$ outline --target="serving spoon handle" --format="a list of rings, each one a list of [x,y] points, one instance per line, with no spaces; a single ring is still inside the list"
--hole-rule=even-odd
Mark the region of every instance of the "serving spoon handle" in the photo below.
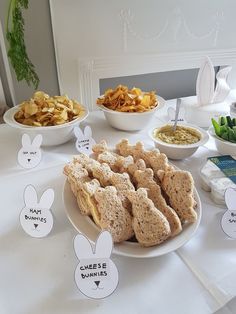
[[[181,100],[179,97],[177,100],[175,114],[175,121],[173,127],[173,128],[174,133],[176,130],[178,119],[181,102]]]

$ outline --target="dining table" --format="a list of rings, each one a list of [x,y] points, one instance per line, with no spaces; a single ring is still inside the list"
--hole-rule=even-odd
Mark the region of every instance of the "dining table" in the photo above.
[[[21,147],[21,132],[5,124],[0,124],[0,150],[1,154],[0,173],[0,194],[1,198],[0,223],[0,314],[75,314],[79,313],[100,314],[139,314],[148,313],[183,314],[236,313],[236,241],[223,232],[220,221],[227,207],[213,202],[211,194],[201,188],[200,171],[209,156],[219,156],[212,137],[191,156],[185,159],[171,161],[175,166],[192,174],[196,189],[200,197],[202,209],[202,215],[199,227],[189,241],[176,250],[160,256],[149,258],[138,258],[113,254],[111,257],[118,270],[119,282],[116,290],[109,296],[103,299],[91,299],[83,295],[76,286],[74,274],[79,261],[74,250],[73,241],[78,232],[73,226],[68,218],[63,201],[64,185],[66,179],[62,169],[78,152],[75,145],[75,137],[63,145],[42,147],[42,159],[39,165],[31,169],[22,168],[17,161],[17,154]],[[20,223],[20,213],[24,205],[24,189],[29,184],[33,185],[40,196],[48,188],[54,189],[55,197],[51,210],[54,218],[53,228],[47,236],[40,238],[35,238],[25,233]],[[97,110],[91,112],[86,120],[81,123],[80,127],[91,126],[94,140],[98,143],[104,138],[111,148],[121,139],[126,138],[132,143],[139,141],[150,147],[155,146],[148,134],[150,129],[166,121],[166,108],[157,112],[150,123],[143,130],[136,132],[126,132],[112,128],[105,119],[102,112]],[[165,106],[174,106],[176,100],[169,100]]]

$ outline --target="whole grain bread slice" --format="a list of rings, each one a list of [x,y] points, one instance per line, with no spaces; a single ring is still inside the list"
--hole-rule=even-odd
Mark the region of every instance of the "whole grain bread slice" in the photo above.
[[[112,235],[113,241],[117,243],[130,239],[134,234],[132,226],[132,219],[131,215],[128,210],[123,207],[121,200],[118,196],[116,188],[113,186],[108,186],[104,188],[98,188],[95,193],[94,196],[97,202],[98,209],[101,216],[100,223],[101,228],[109,231]]]
[[[170,206],[175,210],[179,217],[182,223],[189,222],[195,222],[197,218],[197,214],[194,209],[195,203],[193,192],[194,186],[194,182],[191,174],[187,171],[176,170],[172,169],[173,170],[166,171],[160,170],[157,172],[162,188],[165,192],[169,198]]]
[[[159,185],[155,182],[154,177],[153,171],[151,168],[147,168],[144,170],[139,170],[135,171],[134,176],[134,177],[137,182],[138,189],[139,188],[147,188],[148,197],[152,200],[156,208],[162,212],[162,213],[167,219],[169,223],[171,231],[171,235],[172,237],[177,235],[178,234],[182,231],[182,227],[181,222],[177,214],[174,210],[174,209],[167,205],[166,201],[162,195],[161,189]]]
[[[169,237],[171,233],[170,226],[166,218],[154,205],[152,201],[148,198],[146,189],[140,188],[136,191],[127,191],[126,194],[128,198],[132,204],[133,222],[133,228],[137,239],[139,243],[143,246],[147,247],[157,245],[163,242]]]

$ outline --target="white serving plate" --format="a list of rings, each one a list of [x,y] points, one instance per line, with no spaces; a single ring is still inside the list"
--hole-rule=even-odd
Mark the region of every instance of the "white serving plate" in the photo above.
[[[174,251],[181,247],[191,239],[198,228],[200,223],[202,212],[201,203],[199,195],[196,189],[194,187],[194,196],[197,203],[196,210],[198,217],[195,223],[189,224],[183,226],[182,232],[178,235],[174,237],[167,240],[161,244],[156,246],[146,248],[141,246],[137,243],[133,242],[125,241],[123,243],[115,244],[113,249],[113,253],[119,255],[123,256],[127,256],[137,258],[148,258],[160,256]],[[66,213],[68,218],[74,227],[77,231],[83,234],[93,243],[95,243],[98,236],[101,231],[98,226],[96,226],[92,219],[87,216],[82,215],[78,207],[76,199],[71,190],[69,182],[66,180],[64,185],[63,192],[63,200]]]

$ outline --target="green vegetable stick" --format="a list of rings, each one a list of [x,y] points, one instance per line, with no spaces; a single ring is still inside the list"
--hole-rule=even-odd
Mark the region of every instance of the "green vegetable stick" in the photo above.
[[[227,133],[228,135],[228,131],[229,127],[226,125],[222,125],[224,126],[220,126],[220,137],[223,133]]]
[[[226,134],[226,132],[222,134],[221,137],[222,138],[227,141],[229,140],[229,136],[228,131]]]
[[[236,125],[234,128],[233,126],[234,138],[236,142]]]
[[[211,119],[212,123],[212,124],[214,128],[215,132],[217,136],[221,136],[220,127],[220,126],[214,118]]]
[[[230,116],[226,116],[227,121],[227,125],[231,128],[233,128],[233,124]]]
[[[228,130],[229,134],[228,132],[229,136],[229,141],[232,141],[230,142],[234,141],[234,133],[233,129],[229,128]]]
[[[227,124],[227,122],[226,118],[222,116],[222,117],[219,118],[219,122],[221,126]]]

